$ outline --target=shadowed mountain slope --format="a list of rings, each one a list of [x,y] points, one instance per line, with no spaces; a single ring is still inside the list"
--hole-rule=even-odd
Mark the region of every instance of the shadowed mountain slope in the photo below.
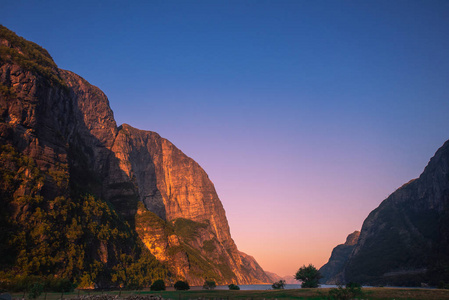
[[[342,271],[352,252],[358,240],[360,233],[358,230],[348,235],[345,243],[339,245],[334,248],[328,262],[319,269],[319,271],[323,277],[320,281],[325,284],[339,284],[344,282]]]
[[[418,286],[424,283],[436,285],[442,282],[449,282],[449,140],[433,156],[419,178],[412,180],[398,189],[373,210],[365,220],[357,243],[352,250],[348,260],[341,270],[341,280],[347,282],[357,282],[370,285],[397,285]],[[340,273],[336,268],[332,274]]]

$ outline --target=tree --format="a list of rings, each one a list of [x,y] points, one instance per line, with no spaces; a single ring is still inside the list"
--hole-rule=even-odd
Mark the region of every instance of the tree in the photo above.
[[[150,290],[153,291],[161,291],[166,289],[165,282],[163,280],[159,279],[160,280],[157,280],[151,285]]]
[[[38,298],[42,293],[44,288],[45,287],[41,284],[39,283],[35,283],[31,286],[29,294],[29,298],[34,299]]]
[[[182,281],[178,281],[174,284],[174,288],[177,290],[189,290],[190,288],[189,284],[186,282]]]
[[[286,282],[287,281],[280,279],[282,280],[279,280],[278,282],[274,282],[272,285],[272,288],[275,289],[284,289]]]
[[[234,284],[229,284],[231,285],[228,285],[229,290],[240,290],[240,287],[239,286]]]
[[[302,282],[301,285],[302,288],[317,288],[319,285],[319,281],[322,277],[318,270],[311,264],[307,266],[303,265],[297,272],[294,277],[295,277],[295,279]]]
[[[215,281],[212,280],[208,281],[210,280],[205,280],[204,284],[203,285],[203,289],[213,289],[217,286],[216,285]]]

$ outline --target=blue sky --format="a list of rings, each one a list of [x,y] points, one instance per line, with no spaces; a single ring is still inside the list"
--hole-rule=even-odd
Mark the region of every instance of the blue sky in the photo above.
[[[226,210],[232,234],[239,248],[255,257],[265,269],[282,275],[290,274],[303,264],[313,263],[319,267],[329,258],[332,247],[343,242],[347,234],[360,228],[366,215],[400,185],[419,175],[433,154],[449,137],[449,1],[20,1],[4,1],[0,2],[1,16],[0,23],[24,37],[39,44],[48,50],[60,68],[71,70],[102,89],[108,96],[118,124],[126,123],[141,129],[156,131],[202,165],[214,183]]]

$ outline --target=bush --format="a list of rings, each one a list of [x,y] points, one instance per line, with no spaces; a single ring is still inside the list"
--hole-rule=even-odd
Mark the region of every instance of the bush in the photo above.
[[[211,280],[211,281],[206,280],[203,285],[203,289],[213,289],[217,286],[216,285],[215,281]]]
[[[234,284],[229,284],[231,285],[228,285],[229,290],[240,290],[240,287]]]
[[[38,284],[42,286],[42,289],[46,291],[61,292],[71,292],[75,289],[76,285],[72,283],[69,279],[61,278],[32,276],[21,276],[6,278],[8,277],[0,278],[0,287],[11,292],[31,291],[34,285]],[[38,289],[37,285],[34,289]]]
[[[279,280],[279,281],[272,284],[272,288],[275,289],[283,289],[285,288],[285,284],[286,284],[285,280]]]
[[[153,291],[161,291],[166,289],[165,282],[163,280],[159,279],[160,280],[157,280],[151,285],[150,290]]]
[[[351,282],[346,285],[346,289],[340,286],[337,288],[333,288],[329,290],[328,300],[345,300],[354,299],[358,297],[364,297],[364,293],[363,292],[360,284]]]
[[[52,283],[54,284],[53,289],[55,291],[64,293],[73,292],[76,286],[70,280],[66,279],[57,279]]]
[[[449,289],[449,284],[445,283],[444,281],[440,281],[437,287],[439,289]]]
[[[29,293],[29,298],[34,299],[38,298],[42,293],[44,289],[44,286],[42,284],[38,283],[33,283],[35,284],[31,285]]]
[[[361,284],[353,282],[350,282],[346,284],[346,288],[359,289],[363,288],[362,287]]]
[[[174,288],[177,290],[189,290],[190,288],[189,284],[186,282],[182,281],[178,281],[174,284]]]

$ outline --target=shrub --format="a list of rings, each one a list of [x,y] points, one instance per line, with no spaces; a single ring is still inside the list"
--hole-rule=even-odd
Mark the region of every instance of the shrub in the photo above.
[[[364,293],[363,292],[360,284],[351,282],[347,284],[345,288],[344,288],[340,286],[337,288],[333,288],[329,290],[328,299],[331,300],[345,300],[354,299],[358,297],[364,297]]]
[[[285,284],[286,284],[285,280],[281,280],[283,279],[279,280],[278,282],[274,282],[272,285],[272,288],[275,289],[283,289],[285,288]]]
[[[213,289],[217,286],[216,285],[215,281],[211,280],[210,281],[206,280],[203,285],[203,289]]]
[[[161,291],[166,289],[165,282],[163,280],[159,279],[160,280],[157,280],[151,285],[150,290],[153,291]]]
[[[182,281],[178,281],[174,284],[174,288],[177,290],[189,290],[190,288],[189,284],[186,282]]]
[[[35,284],[31,285],[29,293],[29,298],[34,299],[38,298],[42,293],[44,288],[44,286],[42,284],[38,283],[33,283]]]
[[[445,283],[444,281],[440,281],[437,287],[439,289],[449,289],[449,284]]]
[[[69,292],[73,292],[76,286],[68,279],[60,278],[62,279],[58,279],[52,280],[54,281],[49,284],[50,285],[50,289],[57,292],[67,293]]]
[[[346,284],[346,288],[351,288],[360,289],[362,288],[361,284],[353,282],[350,282]]]
[[[42,286],[42,289],[46,291],[61,292],[72,292],[76,286],[68,279],[64,278],[44,277],[34,276],[29,276],[6,277],[0,278],[0,287],[11,292],[16,292],[29,291],[31,294],[31,288],[38,292],[39,288],[38,285]]]
[[[229,290],[240,290],[240,287],[234,284],[229,284],[231,285],[228,285]]]

